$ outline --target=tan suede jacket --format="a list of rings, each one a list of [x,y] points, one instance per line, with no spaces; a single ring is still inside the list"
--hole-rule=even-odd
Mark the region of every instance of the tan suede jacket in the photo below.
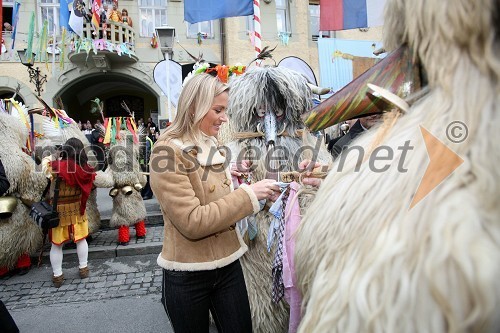
[[[205,142],[197,146],[185,140],[173,139],[168,141],[160,139],[155,145],[150,161],[150,179],[151,187],[160,204],[164,220],[164,238],[162,251],[157,260],[158,264],[165,269],[186,271],[209,270],[225,266],[235,261],[245,253],[247,247],[234,224],[246,216],[259,211],[259,203],[253,191],[246,184],[234,191],[228,166],[224,168],[225,157],[217,148],[216,139],[212,137],[205,137]]]

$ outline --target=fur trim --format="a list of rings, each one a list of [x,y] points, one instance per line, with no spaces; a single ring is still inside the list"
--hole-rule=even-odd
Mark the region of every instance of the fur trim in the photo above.
[[[162,258],[161,253],[159,255],[157,259],[157,264],[161,267],[167,270],[182,271],[192,271],[211,270],[227,266],[242,257],[248,249],[247,245],[244,242],[237,228],[235,230],[237,234],[238,240],[241,246],[238,250],[229,256],[215,261],[199,263],[183,263],[171,261]]]
[[[254,192],[250,187],[250,186],[246,184],[242,184],[238,187],[241,188],[247,193],[250,198],[252,204],[253,210],[253,214],[255,214],[259,212],[261,210],[260,207],[259,201]]]

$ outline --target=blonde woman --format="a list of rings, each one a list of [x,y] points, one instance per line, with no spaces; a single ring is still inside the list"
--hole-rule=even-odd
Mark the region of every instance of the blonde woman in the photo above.
[[[185,85],[180,96],[175,120],[156,142],[150,162],[151,187],[160,204],[163,213],[165,233],[162,251],[157,261],[163,269],[162,302],[175,332],[208,332],[210,311],[219,332],[252,332],[252,327],[248,296],[239,259],[248,249],[234,225],[237,221],[260,210],[259,200],[273,198],[280,193],[274,180],[266,179],[251,185],[242,185],[233,191],[232,178],[228,167],[230,156],[216,144],[220,125],[227,121],[228,86],[208,74],[199,74],[190,79]]]

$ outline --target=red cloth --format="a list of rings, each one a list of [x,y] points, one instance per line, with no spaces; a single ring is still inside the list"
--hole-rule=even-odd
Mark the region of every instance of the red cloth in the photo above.
[[[80,188],[82,193],[80,201],[80,215],[85,214],[86,204],[91,191],[96,174],[93,168],[88,165],[82,167],[72,160],[59,160],[50,162],[53,172],[57,173],[68,186]]]

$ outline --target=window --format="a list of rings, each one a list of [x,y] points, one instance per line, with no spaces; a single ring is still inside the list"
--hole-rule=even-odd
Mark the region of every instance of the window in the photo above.
[[[140,31],[140,37],[152,37],[155,31],[155,27],[160,26],[167,26],[167,7],[166,0],[139,0]]]
[[[188,23],[187,24],[187,38],[198,38],[198,33],[201,33],[202,38],[214,38],[213,29],[213,21],[206,21],[202,22],[192,24]]]
[[[320,5],[318,4],[311,4],[313,3],[309,4],[310,22],[310,31],[312,38],[313,41],[317,41],[319,37],[320,19]],[[330,35],[329,31],[322,31],[322,37],[330,37]]]
[[[290,15],[288,1],[290,0],[275,0],[276,2],[277,27],[278,33],[289,32],[287,33],[291,34]]]
[[[2,21],[3,23],[7,22],[12,25],[13,24],[12,19],[13,11],[13,7],[14,3],[13,0],[3,0],[2,5]],[[6,31],[4,27],[2,27],[2,30],[5,35],[5,33],[9,33],[12,31]]]
[[[60,0],[40,0],[39,4],[40,10],[38,17],[38,26],[40,31],[43,26],[45,20],[49,21],[47,27],[49,35],[52,35],[53,30],[55,26],[57,36],[60,34],[59,13]]]

